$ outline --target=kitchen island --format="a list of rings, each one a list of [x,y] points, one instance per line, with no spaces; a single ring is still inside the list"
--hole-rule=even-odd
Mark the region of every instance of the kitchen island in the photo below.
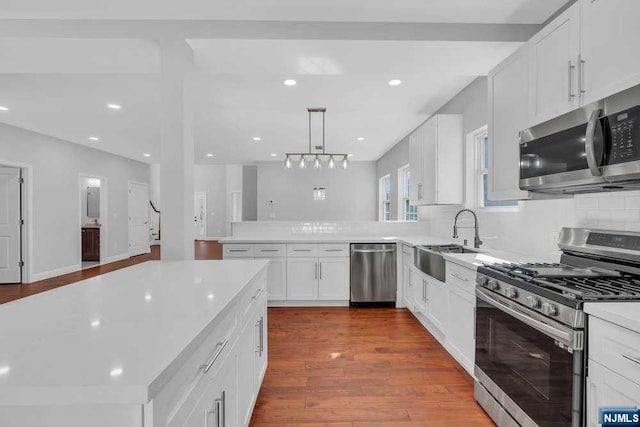
[[[229,261],[197,261],[149,262],[100,276],[0,306],[0,425],[27,427],[35,426],[94,427],[207,426],[218,420],[230,425],[247,425],[266,369],[267,353],[266,330],[266,300],[267,262],[262,260],[233,260]]]

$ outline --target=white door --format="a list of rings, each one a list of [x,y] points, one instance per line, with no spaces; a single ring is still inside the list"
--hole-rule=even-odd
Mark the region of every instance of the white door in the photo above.
[[[446,336],[447,346],[449,350],[454,356],[465,368],[469,373],[473,372],[475,356],[475,297],[463,291],[458,290],[455,285],[449,287],[448,327]]]
[[[576,3],[548,25],[531,39],[529,43],[531,51],[531,103],[532,125],[551,119],[570,111],[579,106],[578,81],[578,59],[580,43],[579,12],[579,4]]]
[[[195,235],[196,238],[206,237],[207,233],[207,194],[204,192],[196,192],[194,195],[194,213]]]
[[[14,168],[0,167],[0,283],[21,283],[21,252],[20,181],[20,169]]]
[[[624,377],[599,364],[591,359],[588,360],[589,371],[589,375],[587,379],[587,427],[599,427],[599,408],[604,407],[631,407],[640,405],[640,384],[634,383],[631,378]]]
[[[318,298],[318,258],[289,258],[287,261],[287,300],[314,300]]]
[[[150,240],[149,227],[149,189],[147,184],[129,182],[128,204],[129,214],[129,256],[133,256],[150,252],[150,248],[149,244]]]
[[[636,0],[581,0],[580,4],[581,12],[581,51],[584,62],[582,68],[584,83],[583,105],[609,96],[640,83],[640,54],[629,52],[629,42],[640,40],[640,27],[637,23],[640,19],[640,2]]]
[[[284,258],[273,258],[269,259],[270,263],[268,269],[267,287],[268,291],[267,295],[269,300],[287,300],[287,283],[286,272],[287,268]]]
[[[444,334],[446,334],[446,328],[448,313],[448,292],[445,284],[433,278],[429,278],[427,281],[428,317],[437,328]]]
[[[411,180],[410,185],[410,200],[414,205],[419,203],[422,199],[423,183],[422,140],[421,135],[422,135],[421,128],[418,128],[415,132],[411,134],[409,143],[410,147],[410,176]]]
[[[421,194],[422,204],[433,204],[438,203],[436,189],[437,191],[438,155],[437,145],[438,143],[438,118],[433,118],[422,126],[422,133],[423,147],[422,156],[423,172],[422,180],[423,184]],[[458,160],[462,161],[462,157]]]
[[[349,294],[350,288],[349,283],[350,265],[349,258],[319,258],[319,279],[318,298],[322,300],[348,300],[350,296]]]

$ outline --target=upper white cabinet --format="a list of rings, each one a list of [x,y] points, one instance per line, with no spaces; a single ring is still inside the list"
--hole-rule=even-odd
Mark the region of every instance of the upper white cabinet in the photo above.
[[[545,121],[571,111],[579,106],[579,89],[578,85],[580,62],[580,6],[577,2],[546,26],[529,41],[531,74],[530,79],[531,94],[530,101],[531,125]]]
[[[580,0],[581,24],[581,58],[583,62],[581,67],[583,83],[583,105],[611,95],[636,85],[640,83],[640,55],[633,52],[633,45],[640,37],[640,2],[636,0]]]
[[[527,100],[529,99],[529,65],[528,47],[524,46],[492,70],[488,75],[489,123],[488,127],[489,135],[489,190],[488,199],[496,201],[525,199],[530,198],[528,192],[519,190],[520,159],[519,148],[519,132],[528,127],[529,113]]]
[[[419,127],[415,132],[410,135],[410,148],[411,180],[410,197],[412,205],[462,204],[463,200],[463,138],[462,115],[436,115]]]

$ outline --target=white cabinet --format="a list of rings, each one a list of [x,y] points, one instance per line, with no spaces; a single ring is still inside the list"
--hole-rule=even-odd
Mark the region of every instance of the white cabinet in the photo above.
[[[324,300],[340,300],[349,299],[349,280],[350,268],[349,258],[319,258],[319,269],[318,298]]]
[[[619,407],[624,406],[629,407],[640,406],[640,384],[633,382],[630,378],[624,377],[608,368],[596,362],[589,360],[589,373],[587,381],[587,427],[599,427],[599,408],[604,406],[613,407]]]
[[[318,298],[318,258],[287,258],[287,300],[312,300]]]
[[[428,276],[425,280],[427,284],[427,318],[431,321],[441,334],[446,334],[448,311],[448,291],[446,284],[434,278]]]
[[[269,258],[270,263],[268,267],[268,300],[285,300],[287,297],[287,281],[286,276],[287,272],[286,261],[284,258]]]
[[[427,312],[427,306],[428,294],[427,283],[423,275],[420,271],[415,268],[411,268],[410,275],[411,284],[412,290],[412,305],[414,309],[414,314],[422,314],[426,316]]]
[[[528,48],[525,46],[509,57],[490,72],[488,76],[489,122],[488,128],[489,136],[489,184],[488,199],[495,201],[503,201],[525,199],[529,198],[528,192],[519,189],[520,164],[519,141],[519,132],[528,127],[529,115],[528,103],[529,95],[529,66]]]
[[[447,331],[445,345],[450,354],[472,375],[474,370],[475,352],[475,309],[476,305],[475,294],[475,283],[476,271],[448,261],[446,267],[446,282],[449,292],[449,300]]]
[[[413,293],[411,277],[411,272],[413,265],[414,249],[410,246],[406,245],[402,245],[401,261],[402,287],[402,294],[404,301],[404,305],[411,311],[413,311]]]
[[[580,63],[580,5],[576,3],[570,7],[533,37],[529,42],[531,71],[530,76],[531,95],[530,100],[531,125],[545,121],[561,115],[574,109],[580,105],[578,84]]]
[[[412,184],[410,190],[410,197],[412,205],[462,204],[463,198],[463,138],[462,115],[436,115],[423,124],[410,135],[411,175]]]
[[[640,84],[640,55],[635,54],[631,44],[640,38],[640,3],[636,0],[580,0],[581,14],[581,48],[583,88],[583,105],[611,95],[631,87]]]

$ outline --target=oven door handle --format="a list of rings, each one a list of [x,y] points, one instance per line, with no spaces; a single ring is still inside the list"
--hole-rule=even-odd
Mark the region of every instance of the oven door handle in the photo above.
[[[560,341],[574,349],[574,336],[573,332],[562,330],[535,319],[502,303],[486,293],[483,289],[477,287],[476,292],[477,297],[504,312],[512,316],[533,328],[559,341]]]

